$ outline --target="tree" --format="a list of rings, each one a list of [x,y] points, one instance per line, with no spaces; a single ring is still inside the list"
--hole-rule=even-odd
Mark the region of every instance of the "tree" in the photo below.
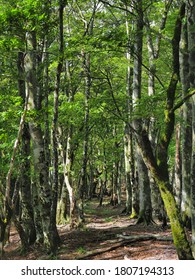
[[[181,207],[183,218],[185,225],[189,227],[191,222],[190,223],[191,216],[190,211],[191,187],[191,164],[192,156],[191,158],[192,150],[192,105],[191,100],[187,100],[183,106],[182,111],[183,116],[182,131],[182,145],[183,149],[182,158],[182,190],[181,203]],[[190,87],[189,64],[188,38],[188,33],[187,20],[182,26],[182,31],[180,43],[180,77],[182,85],[182,89],[183,99],[187,95]]]
[[[172,39],[173,59],[173,71],[171,79],[168,87],[166,93],[166,100],[164,120],[164,130],[160,138],[158,149],[157,157],[154,156],[151,145],[146,130],[143,129],[137,136],[137,140],[142,151],[143,157],[152,175],[155,179],[157,183],[171,224],[173,238],[179,258],[182,259],[193,259],[190,246],[187,239],[182,223],[179,211],[176,204],[169,181],[168,162],[168,149],[174,127],[175,109],[174,103],[176,87],[178,82],[179,58],[179,45],[181,29],[181,19],[184,15],[185,10],[183,5],[182,5],[179,16],[178,16],[175,27],[173,41]]]
[[[188,45],[189,61],[188,59],[189,65],[189,82],[190,88],[194,89],[195,87],[195,77],[194,73],[195,69],[195,49],[194,45],[195,41],[194,37],[195,33],[194,34],[195,14],[195,2],[193,1],[188,1],[187,4],[187,15],[188,37]],[[193,144],[192,149],[192,153],[191,174],[192,174],[191,181],[191,209],[192,229],[192,246],[193,256],[195,256],[195,179],[194,175],[195,169],[195,116],[195,102],[194,104],[195,99],[193,95],[192,104],[192,117],[193,115],[192,122],[192,142]]]

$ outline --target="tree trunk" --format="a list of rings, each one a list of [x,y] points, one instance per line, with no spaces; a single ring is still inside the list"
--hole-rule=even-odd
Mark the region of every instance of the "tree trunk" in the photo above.
[[[51,214],[50,229],[52,233],[50,244],[51,243],[52,252],[55,253],[57,248],[61,241],[57,230],[56,223],[57,210],[58,194],[59,175],[58,170],[59,166],[58,161],[59,161],[58,156],[58,135],[57,137],[58,131],[58,114],[59,98],[60,90],[61,74],[63,66],[64,56],[64,46],[63,17],[65,4],[61,2],[59,6],[59,56],[56,77],[56,82],[54,94],[54,109],[52,125],[52,141],[53,163],[53,173],[52,196]]]
[[[125,175],[126,193],[126,208],[125,210],[126,214],[131,214],[132,212],[132,185],[134,174],[134,169],[132,172],[132,166],[131,162],[133,161],[132,140],[132,135],[128,128],[128,126],[125,126],[124,146],[124,151],[125,169]]]
[[[64,225],[66,223],[67,219],[67,215],[69,214],[67,210],[68,210],[67,204],[68,200],[68,193],[66,187],[65,182],[63,182],[61,187],[61,191],[59,195],[57,210],[57,218],[56,218],[58,226],[59,225]]]
[[[78,191],[77,200],[77,205],[81,221],[84,219],[83,204],[84,194],[87,193],[87,188],[88,190],[87,183],[87,167],[88,155],[89,135],[89,103],[90,93],[91,83],[90,62],[90,54],[86,54],[83,50],[82,52],[83,66],[83,70],[85,74],[85,111],[84,126],[84,130],[83,151],[83,155],[81,173],[81,178]]]
[[[32,201],[31,187],[30,170],[30,158],[29,160],[30,152],[30,136],[28,126],[25,122],[24,125],[21,138],[22,138],[22,154],[23,160],[21,166],[21,171],[22,175],[20,181],[21,195],[21,199],[22,221],[25,233],[26,233],[27,240],[30,245],[34,243],[36,240],[36,231],[34,221],[34,215]],[[24,70],[24,55],[21,51],[18,54],[18,59],[17,63],[18,73],[19,78],[18,81],[18,87],[19,95],[23,99],[24,105],[26,101],[25,95],[25,91]]]
[[[191,216],[192,234],[192,249],[194,260],[195,258],[195,99],[194,97],[193,104],[193,147],[192,158],[191,175],[192,173],[191,182]]]
[[[182,108],[183,121],[181,125],[182,149],[182,189],[181,204],[182,218],[185,225],[189,227],[191,223],[190,221],[191,217],[190,203],[191,197],[191,166],[192,142],[192,106],[191,101],[186,101]],[[187,21],[182,26],[182,30],[180,44],[180,77],[182,85],[182,93],[183,99],[187,95],[190,87],[189,74],[189,63],[188,42],[188,38]]]
[[[73,229],[74,228],[80,223],[79,220],[77,213],[76,206],[76,191],[73,185],[71,173],[72,172],[73,156],[73,152],[71,143],[72,139],[72,128],[71,126],[68,130],[66,142],[66,151],[64,154],[64,148],[62,144],[61,145],[61,154],[63,166],[64,179],[66,187],[68,192],[69,200],[69,206],[70,224]],[[63,134],[61,128],[60,130],[61,132],[60,133],[61,139],[63,138]]]
[[[181,199],[182,183],[182,179],[181,162],[181,151],[180,147],[181,147],[180,141],[181,135],[180,137],[181,131],[180,124],[178,124],[176,125],[175,134],[176,147],[175,150],[175,161],[174,172],[174,176],[173,181],[174,179],[173,186],[174,192],[177,205],[178,205],[179,210],[181,210]]]
[[[142,71],[142,59],[143,37],[143,19],[142,0],[136,1],[135,7],[138,14],[136,23],[135,54],[134,59],[133,82],[133,111],[137,110],[136,109],[137,103],[141,98]],[[138,222],[145,221],[148,225],[152,219],[151,196],[148,173],[147,169],[141,155],[138,146],[136,149],[136,159],[138,176],[138,180],[140,196],[140,202]],[[142,129],[143,125],[143,119],[138,118],[133,121],[133,125],[135,130],[139,134]]]
[[[48,173],[49,175],[47,162],[45,156],[44,138],[44,134],[41,127],[39,119],[41,116],[41,108],[42,96],[39,87],[37,77],[37,51],[37,47],[36,36],[35,32],[31,32],[31,34],[28,34],[27,47],[31,46],[33,49],[32,51],[29,49],[25,57],[24,66],[25,66],[26,82],[26,96],[29,96],[28,104],[28,108],[29,112],[34,110],[37,114],[31,118],[33,118],[29,123],[29,127],[30,135],[32,140],[33,148],[33,154],[35,175],[36,185],[38,189],[41,209],[40,210],[41,218],[43,234],[44,238],[44,243],[47,248],[51,249],[50,243],[52,234],[50,230],[50,220],[51,196],[51,187],[49,182]]]
[[[156,181],[162,197],[168,217],[169,217],[171,226],[173,239],[178,255],[179,259],[193,259],[189,242],[188,242],[183,225],[182,224],[180,213],[178,209],[177,205],[172,192],[168,174],[167,164],[163,165],[161,162],[161,166],[158,166],[157,161],[154,156],[152,151],[151,144],[149,140],[146,132],[142,132],[138,140],[142,153],[145,162],[155,180]]]
[[[74,159],[73,140],[73,128],[72,122],[68,123],[68,127],[66,129],[66,136],[62,127],[58,127],[59,139],[59,149],[61,153],[61,157],[63,168],[64,182],[68,193],[69,205],[69,210],[68,214],[70,218],[70,226],[73,228],[77,228],[75,227],[79,226],[80,220],[78,216],[77,210],[76,207],[77,203],[76,199],[76,188],[73,183],[72,172],[72,168]],[[72,86],[70,67],[69,63],[70,63],[67,59],[65,63],[66,65],[66,75],[67,83],[66,94],[68,99],[68,103],[70,104],[75,101],[74,100],[74,92]],[[65,199],[66,194],[62,194],[63,202],[64,200],[63,207],[61,208],[65,209],[67,207],[64,203],[68,202]],[[65,139],[65,144],[63,139]]]
[[[195,1],[191,0],[187,1],[187,13],[188,35],[188,40],[189,62],[189,72],[190,88],[195,88],[195,28],[194,30],[195,22]],[[195,257],[195,97],[193,97],[192,100],[192,117],[193,115],[192,124],[192,144],[193,142],[192,151],[192,155],[191,174],[191,210],[192,232],[192,248],[194,259]]]
[[[22,224],[24,228],[29,245],[32,245],[36,240],[36,230],[34,222],[34,213],[33,208],[31,188],[30,169],[30,162],[29,158],[30,154],[30,140],[29,129],[27,124],[25,124],[24,127],[22,137],[22,151],[24,159],[21,167],[22,175],[20,180],[21,196],[21,200],[22,220]]]
[[[124,123],[124,153],[125,169],[125,173],[126,195],[126,208],[125,210],[126,214],[132,214],[132,190],[134,179],[135,168],[134,163],[133,142],[133,138],[132,133],[128,125]],[[128,123],[130,123],[130,119],[132,112],[132,77],[133,73],[132,69],[130,65],[132,59],[131,56],[131,42],[130,23],[128,18],[128,14],[126,14],[126,33],[128,38],[127,47],[126,57],[128,65],[127,67],[126,82],[126,86],[127,104],[126,109],[127,111]],[[128,7],[126,4],[126,8],[128,11]]]
[[[138,174],[139,174],[138,180],[139,190],[139,213],[137,223],[144,223],[147,225],[151,223],[152,221],[152,211],[151,198],[151,194],[150,183],[148,175],[148,170],[144,162],[141,154],[140,151],[137,151],[136,161],[137,165]]]

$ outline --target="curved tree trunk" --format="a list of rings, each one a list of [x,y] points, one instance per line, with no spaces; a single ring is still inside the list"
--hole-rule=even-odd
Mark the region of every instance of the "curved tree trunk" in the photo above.
[[[146,130],[142,129],[137,130],[136,138],[142,152],[143,158],[152,175],[157,183],[159,189],[164,203],[167,214],[170,220],[174,244],[176,248],[179,259],[193,259],[191,248],[189,243],[182,223],[180,214],[173,194],[172,187],[169,182],[168,152],[168,150],[174,128],[175,122],[175,109],[179,107],[174,104],[175,98],[175,94],[179,77],[179,45],[181,30],[182,19],[185,14],[185,6],[181,5],[180,13],[176,21],[173,39],[172,41],[173,59],[173,72],[166,94],[166,106],[164,112],[164,128],[162,132],[161,132],[157,155],[154,155],[153,149]]]
[[[166,163],[162,165],[162,161],[160,168],[157,163],[157,159],[154,157],[150,142],[148,138],[147,133],[143,131],[141,135],[137,138],[142,152],[143,157],[148,167],[158,186],[168,216],[170,220],[171,227],[174,244],[176,248],[179,259],[187,260],[189,259],[193,259],[190,245],[187,238],[183,225],[182,226],[181,216],[174,197],[169,180],[168,171],[168,167]]]

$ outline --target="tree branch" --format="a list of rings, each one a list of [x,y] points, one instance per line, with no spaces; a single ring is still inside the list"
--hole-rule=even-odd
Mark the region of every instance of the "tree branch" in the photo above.
[[[188,100],[195,94],[195,89],[193,90],[179,102],[175,105],[171,111],[174,112],[178,109]]]
[[[121,7],[119,6],[113,5],[106,1],[100,0],[100,2],[104,4],[109,6],[109,7],[118,9],[126,12],[134,16],[136,16],[136,14],[135,14],[126,8]]]

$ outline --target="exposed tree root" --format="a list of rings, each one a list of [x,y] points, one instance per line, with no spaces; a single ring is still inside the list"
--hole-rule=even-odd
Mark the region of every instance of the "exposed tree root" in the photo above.
[[[173,241],[172,237],[168,236],[162,236],[157,234],[143,235],[139,235],[133,236],[123,235],[119,234],[118,236],[117,234],[117,237],[123,239],[131,241],[129,242],[140,241],[149,240],[151,239],[161,241]]]
[[[122,235],[120,234],[116,236],[120,239],[115,243],[115,244],[109,247],[95,250],[96,251],[91,251],[86,254],[82,256],[77,258],[79,260],[90,259],[95,256],[97,256],[104,253],[110,252],[119,248],[123,246],[125,246],[135,242],[151,240],[166,241],[173,241],[172,237],[166,236],[161,236],[157,234],[149,235],[144,235],[128,236]]]

